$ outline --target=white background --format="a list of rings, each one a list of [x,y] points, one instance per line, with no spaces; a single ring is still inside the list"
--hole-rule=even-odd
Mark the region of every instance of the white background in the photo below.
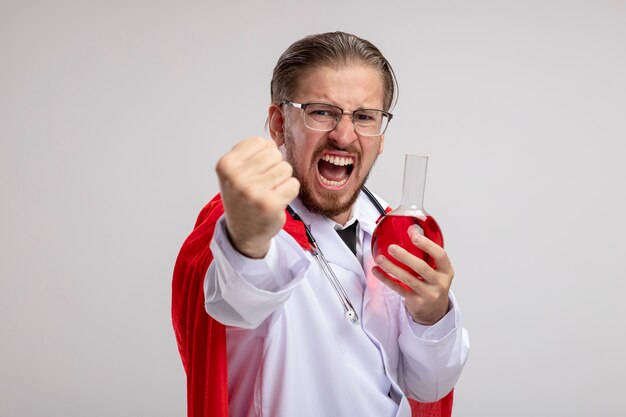
[[[430,154],[425,206],[442,226],[457,273],[454,284],[471,337],[472,353],[456,392],[455,416],[623,416],[626,338],[624,330],[626,174],[626,1],[417,1],[401,3],[374,1],[267,2],[0,0],[0,412],[1,416],[182,416],[185,412],[185,380],[170,321],[170,276],[177,252],[202,206],[217,190],[214,162],[238,140],[264,132],[271,71],[280,53],[292,42],[307,34],[340,29],[372,40],[392,62],[400,82],[400,98],[384,149],[368,184],[395,206],[400,200],[403,153]]]

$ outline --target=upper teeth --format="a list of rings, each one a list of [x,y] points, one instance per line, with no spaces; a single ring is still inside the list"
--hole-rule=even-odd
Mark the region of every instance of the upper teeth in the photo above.
[[[327,154],[322,156],[322,160],[323,160],[332,164],[340,166],[351,165],[353,164],[353,160],[352,157],[341,157]]]

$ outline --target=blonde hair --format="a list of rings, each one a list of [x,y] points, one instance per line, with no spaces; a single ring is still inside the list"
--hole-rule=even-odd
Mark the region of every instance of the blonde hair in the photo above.
[[[397,80],[390,64],[377,47],[368,41],[351,34],[343,32],[329,32],[308,36],[295,42],[281,55],[274,69],[270,86],[272,102],[277,104],[291,99],[297,87],[298,81],[305,71],[315,67],[328,66],[334,67],[346,65],[350,63],[358,63],[370,66],[380,71],[383,80],[384,94],[384,110],[389,111],[397,100],[398,93]]]

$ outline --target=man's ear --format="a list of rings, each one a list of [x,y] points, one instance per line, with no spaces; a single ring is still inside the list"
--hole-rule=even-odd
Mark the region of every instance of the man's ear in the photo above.
[[[379,144],[378,155],[379,155],[383,152],[384,146],[384,135],[381,135],[381,139]]]
[[[271,137],[276,143],[278,147],[284,144],[284,116],[282,108],[279,104],[273,104],[269,107],[268,114],[268,126]]]

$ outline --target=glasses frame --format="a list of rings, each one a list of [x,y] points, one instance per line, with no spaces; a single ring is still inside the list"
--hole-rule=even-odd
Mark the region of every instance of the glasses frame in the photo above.
[[[338,125],[342,117],[346,115],[350,116],[355,133],[362,136],[371,137],[375,137],[384,135],[394,114],[378,109],[360,108],[348,113],[340,107],[332,104],[319,102],[298,103],[288,100],[283,100],[280,104],[285,104],[302,110],[303,120],[306,127],[314,131],[327,132],[333,131]],[[336,118],[334,127],[330,129],[320,129],[309,126],[306,122],[306,108],[312,105],[322,105],[332,107],[338,109],[341,114]],[[355,113],[356,113],[361,111],[376,111],[382,113],[383,117],[387,117],[387,121],[382,132],[373,135],[361,133],[357,131],[357,126],[355,122]]]

